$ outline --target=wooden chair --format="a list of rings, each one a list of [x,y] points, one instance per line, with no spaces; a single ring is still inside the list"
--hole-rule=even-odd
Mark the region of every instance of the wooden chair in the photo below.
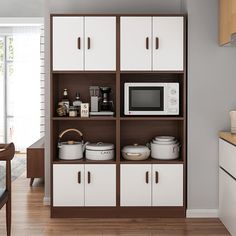
[[[14,156],[15,152],[15,147],[13,143],[9,143],[11,144],[0,144],[0,161],[6,161],[6,187],[5,189],[1,189],[0,187],[0,210],[6,203],[6,220],[7,236],[10,236],[11,232],[11,161]]]

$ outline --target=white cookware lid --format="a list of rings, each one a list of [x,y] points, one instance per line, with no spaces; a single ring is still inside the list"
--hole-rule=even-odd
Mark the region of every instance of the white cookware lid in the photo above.
[[[175,137],[171,136],[159,136],[155,137],[155,140],[157,141],[164,142],[168,142],[176,140],[175,139]]]
[[[144,153],[150,150],[149,149],[147,146],[135,144],[134,145],[130,145],[126,146],[123,147],[122,152],[129,153]]]
[[[68,141],[66,142],[61,142],[58,144],[63,145],[70,145],[68,146],[73,145],[81,145],[82,143],[81,142],[73,141]]]
[[[152,139],[152,144],[163,145],[174,145],[174,144],[178,145],[179,144],[178,140],[168,141],[169,142],[164,142],[153,140]]]
[[[86,145],[86,150],[93,150],[98,151],[113,150],[114,148],[114,144],[109,143],[105,143],[99,142],[97,143],[90,143]]]

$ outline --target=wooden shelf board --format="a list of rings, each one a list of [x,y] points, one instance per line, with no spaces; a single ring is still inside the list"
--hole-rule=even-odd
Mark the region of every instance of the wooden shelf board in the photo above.
[[[154,159],[150,157],[146,160],[140,161],[133,161],[125,160],[123,157],[120,162],[122,164],[182,164],[185,162],[181,159],[169,160],[160,160]]]
[[[93,161],[94,160],[88,160],[84,158],[83,159],[77,160],[55,160],[54,159],[53,164],[116,164],[116,160],[115,159],[111,160],[99,160],[101,161],[97,160]]]
[[[52,71],[52,74],[116,74],[116,71]]]
[[[114,119],[114,121],[118,118],[111,116],[94,116],[90,117],[82,117],[84,118],[78,117],[52,117],[52,120],[55,121],[113,121]]]
[[[140,121],[158,120],[184,120],[185,118],[181,116],[182,117],[171,116],[165,117],[167,116],[163,117],[165,116],[159,116],[153,117],[148,116],[144,117],[120,117],[120,120],[135,121],[135,120]]]
[[[146,74],[144,73],[149,74],[156,74],[154,73],[163,74],[183,74],[186,72],[182,71],[120,71],[121,74],[140,74],[138,73],[142,74]]]

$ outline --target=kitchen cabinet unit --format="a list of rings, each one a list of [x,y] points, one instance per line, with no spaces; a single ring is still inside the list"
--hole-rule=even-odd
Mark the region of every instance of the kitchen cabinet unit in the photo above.
[[[187,113],[186,34],[186,15],[130,14],[108,14],[104,15],[94,14],[51,14],[51,52],[50,111],[51,189],[51,217],[80,218],[120,218],[127,217],[131,218],[186,217],[186,200],[187,124]],[[179,91],[179,113],[174,115],[124,115],[124,91],[125,83],[178,83]],[[58,104],[63,98],[63,90],[67,89],[69,102],[74,101],[76,92],[80,92],[80,100],[84,103],[90,103],[90,86],[107,87],[111,88],[110,98],[113,102],[114,116],[101,116],[80,117],[58,116],[57,110]],[[115,144],[114,160],[88,160],[84,153],[82,159],[74,160],[65,160],[59,159],[58,143],[59,135],[67,129],[77,129],[82,133],[84,142],[96,143],[100,142]],[[173,136],[180,142],[181,146],[178,159],[172,160],[159,160],[150,158],[142,161],[127,161],[122,156],[122,150],[124,146],[135,144],[145,145],[155,137],[162,136]],[[59,140],[63,142],[70,140],[81,141],[81,137],[74,131],[66,134]]]
[[[163,71],[167,70],[179,71],[183,70],[183,56],[184,34],[183,32],[184,28],[183,17],[153,17],[153,25],[152,23],[153,30],[153,34],[152,32],[153,38],[152,37],[153,45],[153,71],[159,71],[157,70]]]
[[[183,206],[183,165],[179,164],[160,164],[162,165],[154,164],[153,165],[147,164],[122,164],[121,167],[121,206]]]
[[[162,17],[158,16],[154,17],[129,17],[121,17],[121,24],[120,28],[121,34],[121,71],[183,71],[184,47],[184,21],[183,17]]]
[[[152,66],[152,48],[151,41],[152,29],[151,27],[152,17],[120,17],[121,24],[120,28],[121,34],[120,42],[121,50],[120,52],[121,56],[121,70],[151,70]]]
[[[61,71],[100,70],[116,70],[116,17],[73,17],[55,16],[52,21],[53,35],[53,71]]]
[[[56,206],[116,206],[116,169],[115,165],[99,165],[93,164],[89,165],[79,164],[70,164],[60,165],[56,164],[52,166],[54,175],[53,180],[53,205]]]
[[[84,165],[80,164],[75,164],[73,165],[53,165],[53,206],[84,206],[84,189],[85,185],[84,178]]]
[[[183,165],[181,164],[165,164],[159,165],[155,164],[153,165],[152,166],[152,205],[155,206],[183,206]]]
[[[132,164],[128,165],[122,164],[121,167],[121,191],[120,189],[121,195],[121,206],[151,206],[151,173],[152,173],[151,169],[151,165],[147,164]]]
[[[89,165],[85,165],[85,206],[116,206],[116,167],[115,165],[103,164],[104,165],[98,164],[91,164]]]
[[[116,17],[85,17],[85,70],[116,70]]]
[[[231,43],[235,44],[233,41],[235,40],[236,28],[236,0],[219,0],[219,45],[223,46],[224,45],[231,44]]]
[[[232,235],[236,235],[236,224],[235,226],[236,218],[236,142],[229,143],[232,141],[229,139],[221,139],[223,138],[233,136],[229,134],[222,133],[221,132],[219,142],[219,216],[221,220],[226,227]]]

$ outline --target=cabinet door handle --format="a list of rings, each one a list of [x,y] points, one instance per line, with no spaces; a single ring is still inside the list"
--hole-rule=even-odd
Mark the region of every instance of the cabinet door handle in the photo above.
[[[87,39],[87,48],[90,49],[91,47],[91,40],[89,36]]]
[[[157,184],[159,181],[159,174],[156,170],[155,175],[155,183]]]
[[[92,183],[91,182],[91,174],[88,170],[88,184]]]
[[[159,39],[160,38],[156,37],[155,42],[156,48],[155,46],[156,50],[159,49]]]
[[[81,40],[79,36],[77,40],[77,45],[78,49],[81,49]]]
[[[146,37],[146,48],[148,51],[149,47],[149,37]]]
[[[81,181],[81,171],[79,171],[78,174],[78,182],[80,185]]]
[[[149,172],[147,170],[146,175],[146,184],[150,183],[149,182]]]

